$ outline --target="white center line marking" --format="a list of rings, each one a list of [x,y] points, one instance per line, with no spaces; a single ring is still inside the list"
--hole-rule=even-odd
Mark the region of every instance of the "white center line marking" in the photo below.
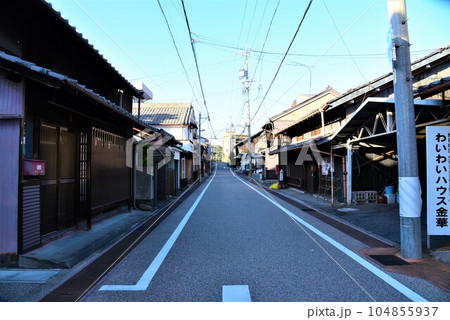
[[[248,285],[224,285],[222,288],[222,302],[251,302],[251,298]]]
[[[155,258],[144,273],[139,280],[136,285],[104,285],[100,287],[99,291],[145,291],[148,287],[154,276],[160,267],[166,257],[193,213],[202,198],[216,175],[216,170],[213,176],[210,181],[202,192],[191,207],[173,233],[159,252]]]
[[[367,261],[355,253],[338,242],[316,228],[300,218],[290,211],[268,197],[243,180],[236,176],[230,169],[233,175],[240,181],[259,194],[295,220],[322,238],[355,261],[398,291],[410,299],[415,302],[428,302],[427,300],[398,281],[390,276]]]

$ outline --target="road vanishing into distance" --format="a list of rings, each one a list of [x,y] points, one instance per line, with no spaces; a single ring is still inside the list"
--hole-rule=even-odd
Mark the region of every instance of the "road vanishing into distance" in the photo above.
[[[218,165],[216,171],[205,181],[83,297],[82,301],[138,301],[183,302],[258,301],[272,302],[339,301],[445,301],[445,293],[425,280],[389,272],[359,252],[368,246],[279,198],[274,198],[258,185],[238,176],[224,165]]]

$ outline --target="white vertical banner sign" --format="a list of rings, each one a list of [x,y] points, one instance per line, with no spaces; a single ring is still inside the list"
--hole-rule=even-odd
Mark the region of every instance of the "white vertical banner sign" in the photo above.
[[[427,126],[426,129],[427,168],[427,231],[428,235],[450,235],[450,229],[448,220],[450,203],[450,126]]]

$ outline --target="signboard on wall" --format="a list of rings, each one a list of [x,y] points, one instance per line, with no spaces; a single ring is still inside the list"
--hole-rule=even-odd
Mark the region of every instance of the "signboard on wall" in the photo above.
[[[450,126],[426,126],[427,170],[427,231],[428,235],[450,235],[450,228],[448,219],[449,215],[450,199]]]

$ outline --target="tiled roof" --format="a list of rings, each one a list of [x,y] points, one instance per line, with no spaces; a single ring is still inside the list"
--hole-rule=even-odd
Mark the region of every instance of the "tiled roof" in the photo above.
[[[328,103],[330,108],[328,109],[332,109],[342,105],[345,103],[358,97],[364,97],[369,92],[382,85],[388,84],[392,87],[393,75],[393,71],[386,74],[348,91]],[[448,59],[450,51],[450,45],[440,48],[429,54],[411,63],[411,69],[414,75],[416,70],[419,70],[428,64],[435,62],[441,59]]]
[[[319,99],[329,93],[334,96],[337,97],[341,96],[341,94],[333,89],[331,86],[327,86],[323,91],[317,94],[313,95],[312,95],[305,100],[300,102],[281,112],[269,118],[269,121],[273,121],[277,120],[282,117],[299,109],[318,99]]]
[[[72,26],[67,19],[64,19],[61,14],[61,12],[57,11],[54,9],[52,4],[47,0],[41,0],[42,3],[50,10],[70,29],[77,34],[77,35],[91,50],[95,52],[95,54],[107,64],[109,68],[110,68],[124,81],[136,92],[134,93],[139,93],[139,90],[132,84],[113,66],[94,46],[94,45],[89,42],[89,40],[84,37],[83,34],[77,31],[75,26]]]
[[[188,125],[190,121],[190,113],[192,108],[190,103],[141,103],[140,119],[151,125]],[[133,115],[138,115],[138,108],[135,104],[133,107]]]
[[[414,90],[414,94],[418,94],[427,90],[438,87],[439,86],[447,84],[450,82],[450,76],[446,77],[444,77],[438,80],[425,85],[423,85]]]
[[[0,50],[0,66],[9,62],[14,69],[19,68],[20,67],[31,72],[42,76],[46,78],[54,80],[72,87],[95,100],[106,106],[115,112],[123,115],[137,124],[143,127],[148,127],[148,124],[141,120],[113,102],[96,93],[92,90],[81,84],[75,79],[70,78],[64,75],[42,67],[30,62],[4,52]],[[152,128],[155,132],[158,129]]]

